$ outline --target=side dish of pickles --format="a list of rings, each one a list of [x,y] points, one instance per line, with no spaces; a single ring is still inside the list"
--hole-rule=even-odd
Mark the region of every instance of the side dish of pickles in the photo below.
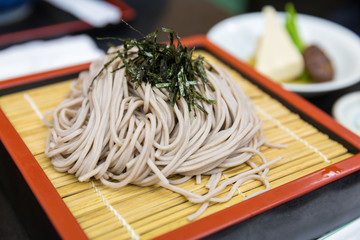
[[[293,4],[289,3],[285,7],[285,25],[281,24],[278,20],[276,10],[271,6],[265,6],[262,11],[265,19],[264,33],[259,37],[253,58],[250,63],[260,72],[271,79],[278,82],[297,83],[327,82],[332,80],[334,76],[334,70],[332,62],[323,50],[319,46],[309,43],[304,43],[300,37],[296,22],[297,14]]]

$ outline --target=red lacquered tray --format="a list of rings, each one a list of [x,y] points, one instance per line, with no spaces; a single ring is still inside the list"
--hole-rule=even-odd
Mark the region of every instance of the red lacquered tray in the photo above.
[[[345,146],[347,146],[354,155],[346,159],[280,186],[247,200],[185,225],[156,238],[159,239],[195,239],[204,237],[263,212],[288,201],[303,195],[318,188],[352,173],[360,169],[360,138],[340,125],[328,115],[299,96],[285,90],[275,83],[266,78],[244,63],[235,58],[207,40],[206,36],[196,36],[182,40],[184,44],[203,49],[212,54],[228,65],[242,73],[254,83],[312,124]],[[51,183],[3,112],[0,110],[0,123],[1,129],[0,138],[34,194],[51,221],[62,238],[67,239],[82,239],[87,237]],[[41,82],[49,78],[65,75],[86,69],[88,64],[68,68],[0,82],[0,88],[3,93],[16,91],[17,87]]]

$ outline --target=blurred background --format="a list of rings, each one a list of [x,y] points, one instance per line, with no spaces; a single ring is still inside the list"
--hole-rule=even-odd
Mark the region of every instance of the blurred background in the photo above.
[[[99,40],[103,37],[115,37],[124,38],[139,37],[139,35],[119,20],[124,19],[141,32],[145,34],[152,32],[157,28],[166,27],[175,29],[181,37],[186,37],[201,34],[205,35],[215,24],[229,17],[241,14],[260,11],[264,5],[272,5],[279,11],[284,11],[284,6],[289,1],[241,0],[158,0],[146,1],[138,0],[108,1],[106,6],[99,6],[100,0],[63,1],[59,0],[42,1],[38,0],[0,0],[0,81],[21,76],[39,71],[44,71],[52,69],[90,61],[98,57],[107,50],[110,40]],[[360,2],[356,0],[302,0],[292,0],[298,12],[323,18],[337,23],[360,35]],[[11,183],[0,183],[0,239],[29,239],[29,235],[23,228],[16,215],[16,211],[3,192],[4,185]],[[308,100],[330,115],[333,104],[340,97],[347,93],[360,90],[360,84],[324,95],[308,98]],[[167,41],[167,36],[163,34],[159,36],[159,41]],[[57,63],[47,68],[41,68],[44,63]],[[53,45],[50,43],[63,38],[64,41]],[[99,8],[104,10],[106,14],[96,14]],[[67,40],[63,37],[76,37],[83,36],[85,38],[71,38]],[[110,41],[114,44],[120,43],[118,41]],[[60,43],[64,48],[59,50]],[[88,46],[83,48],[79,46]],[[78,45],[74,45],[76,41]]]
[[[290,1],[280,0],[269,1],[261,0],[253,0],[249,1],[243,0],[201,0],[197,1],[185,0],[180,2],[173,0],[157,0],[151,1],[151,4],[140,0],[122,1],[113,0],[109,2],[124,2],[135,11],[128,18],[132,25],[145,34],[151,32],[157,27],[167,27],[176,29],[180,36],[184,37],[196,34],[206,34],[211,27],[218,22],[228,17],[244,13],[261,11],[262,7],[266,5],[272,5],[279,11],[284,11],[284,5]],[[0,35],[8,37],[9,33],[21,32],[25,30],[33,30],[40,27],[49,26],[70,22],[79,19],[79,16],[74,16],[73,13],[57,7],[58,0],[49,1],[31,0],[2,0],[0,3]],[[293,2],[298,12],[316,16],[336,22],[360,35],[360,3],[355,0],[330,0],[326,1],[320,0],[311,0],[299,1],[294,0]],[[0,40],[0,47],[3,49],[15,43],[26,41],[35,38],[39,38],[46,39],[71,32],[82,33],[71,26],[66,26],[69,28],[58,32],[44,33],[40,34],[36,31],[29,31],[27,36],[23,35],[19,36],[11,41]],[[130,37],[136,34],[122,24],[110,24],[101,28],[96,27],[87,29],[86,33],[95,38],[101,35],[120,35],[123,37]],[[82,0],[78,2],[91,2],[94,0]],[[100,47],[104,47],[100,41]],[[166,40],[165,37],[159,40]]]

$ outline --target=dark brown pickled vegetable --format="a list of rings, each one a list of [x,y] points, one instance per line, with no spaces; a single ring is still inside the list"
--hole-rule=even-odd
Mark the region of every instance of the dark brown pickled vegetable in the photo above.
[[[322,50],[318,47],[314,45],[311,45],[305,49],[303,53],[305,64],[305,68],[308,73],[312,79],[316,82],[324,82],[332,80],[334,76],[334,70],[332,64],[330,60]]]

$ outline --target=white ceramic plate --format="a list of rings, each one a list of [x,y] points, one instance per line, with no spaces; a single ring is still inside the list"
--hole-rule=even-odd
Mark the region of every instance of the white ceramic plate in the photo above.
[[[335,103],[332,110],[333,115],[336,120],[350,130],[359,135],[360,135],[360,91],[356,91],[345,95],[339,98]]]
[[[319,18],[302,14],[298,14],[297,23],[300,35],[303,40],[306,44],[316,44],[321,47],[332,60],[335,70],[335,76],[332,81],[323,83],[303,84],[298,84],[284,83],[283,86],[288,90],[299,93],[303,95],[316,95],[327,92],[336,90],[350,86],[360,81],[360,38],[353,32],[335,23]],[[207,35],[210,40],[241,60],[246,61],[251,58],[254,52],[258,38],[263,34],[265,25],[263,13],[258,12],[235,16],[224,20],[220,22],[211,28]],[[278,13],[278,17],[280,21],[284,22],[285,13]]]

